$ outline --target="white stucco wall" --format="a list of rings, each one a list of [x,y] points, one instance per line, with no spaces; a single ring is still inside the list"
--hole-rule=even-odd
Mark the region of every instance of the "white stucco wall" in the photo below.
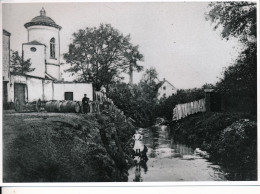
[[[160,88],[159,88],[158,92],[158,96],[157,98],[159,99],[163,97],[165,93],[165,95],[166,99],[167,98],[173,94],[176,94],[177,93],[177,89],[175,88],[170,84],[169,84],[166,80]]]
[[[35,68],[35,70],[26,74],[30,75],[35,76],[43,78],[45,77],[45,46],[43,45],[28,45],[24,44],[23,46],[23,50],[24,60],[31,59],[31,64],[32,62],[31,68]],[[33,47],[37,49],[36,50],[35,52],[31,51],[31,47],[32,49]]]
[[[44,84],[43,82],[44,86],[43,85],[44,89],[44,93],[43,100],[46,101],[53,100],[54,95],[53,92],[54,92],[53,89],[54,91],[53,85],[53,81],[49,80],[44,80]]]
[[[65,92],[73,92],[73,100],[76,101],[81,101],[84,96],[84,94],[87,94],[87,96],[92,102],[93,98],[93,91],[92,84],[84,83],[54,83],[54,100],[64,100],[65,98]]]
[[[14,102],[14,84],[17,83],[26,84],[25,98],[30,102],[37,101],[38,99],[45,100],[44,97],[44,93],[43,87],[45,80],[41,79],[34,78],[26,76],[16,75],[11,75],[10,83],[8,83],[8,102]],[[47,94],[49,95],[45,98],[51,96],[48,100],[52,100],[52,92],[51,94]],[[48,88],[47,91],[49,91]]]
[[[58,80],[60,80],[60,66],[56,65],[52,65],[48,64],[46,65],[46,69],[47,71],[46,72],[50,75]]]
[[[3,61],[2,62],[3,64],[2,69],[3,67],[2,72],[3,81],[9,81],[10,75],[9,71],[10,55],[10,36],[8,36],[3,33],[3,37],[2,41],[3,41],[2,53],[2,57]]]
[[[52,27],[36,25],[34,26],[32,26],[28,27],[28,42],[34,41],[35,40],[41,43],[46,45],[46,62],[49,63],[55,64],[59,64],[60,56],[60,52],[59,33],[59,29]],[[50,39],[54,37],[55,39],[55,59],[51,59],[50,56]]]
[[[27,81],[28,95],[28,102],[31,102],[36,101],[40,99],[43,101],[43,80],[39,79],[31,78],[27,77]]]
[[[26,77],[24,76],[18,76],[10,75],[10,81],[7,86],[8,86],[8,102],[14,102],[14,83],[20,83],[24,84],[28,83],[26,81]]]
[[[25,98],[30,102],[36,101],[40,99],[43,101],[56,100],[64,100],[65,98],[65,92],[73,92],[73,100],[77,101],[81,101],[85,93],[86,94],[92,102],[93,98],[93,91],[92,84],[84,83],[55,83],[51,80],[47,80],[25,76],[15,75],[11,75],[10,81],[8,84],[8,102],[14,102],[14,84],[17,83],[26,84]]]

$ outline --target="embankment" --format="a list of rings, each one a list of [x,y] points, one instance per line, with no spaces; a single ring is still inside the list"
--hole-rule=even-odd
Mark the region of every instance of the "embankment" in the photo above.
[[[88,182],[127,181],[128,176],[127,171],[131,160],[127,151],[124,146],[134,132],[134,129],[119,115],[112,113],[92,114],[85,115],[81,114],[65,113],[49,113],[44,112],[40,113],[3,113],[3,182]]]
[[[227,173],[227,178],[230,180],[240,181],[245,180],[257,180],[257,126],[256,117],[245,113],[197,113],[199,114],[192,115],[180,121],[171,123],[171,132],[177,141],[184,143],[194,148],[200,148],[206,151],[210,154],[210,160],[222,166]]]

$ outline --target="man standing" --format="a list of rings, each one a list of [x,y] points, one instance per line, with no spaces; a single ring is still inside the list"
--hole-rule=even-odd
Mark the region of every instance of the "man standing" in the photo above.
[[[89,99],[85,93],[84,96],[82,99],[83,113],[87,114],[89,111]]]

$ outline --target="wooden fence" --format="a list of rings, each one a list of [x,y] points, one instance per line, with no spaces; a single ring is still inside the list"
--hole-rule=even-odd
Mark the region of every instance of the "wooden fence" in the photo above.
[[[179,120],[188,116],[189,115],[194,114],[200,112],[204,112],[206,111],[206,107],[205,98],[195,101],[183,104],[177,104],[173,110],[173,120]]]
[[[99,91],[95,91],[97,92],[94,92],[94,100],[90,102],[89,103],[90,109],[90,113],[99,113],[106,109],[107,109],[117,114],[121,115],[124,119],[125,121],[129,121],[129,122],[133,123],[133,120],[131,118],[127,118],[124,114],[124,112],[117,107],[114,103],[112,99],[108,98],[105,93]]]

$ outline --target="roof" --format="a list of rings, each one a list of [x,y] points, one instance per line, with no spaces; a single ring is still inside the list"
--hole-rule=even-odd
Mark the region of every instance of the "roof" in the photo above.
[[[176,89],[170,82],[165,79],[166,80],[162,81],[160,87],[159,85],[159,89],[165,82],[166,84],[166,82],[174,88]]]
[[[58,80],[49,74],[45,72],[45,78],[47,79],[56,80]]]
[[[92,82],[82,82],[68,81],[64,81],[60,80],[62,81],[58,80],[53,83],[58,84],[92,84]]]
[[[3,29],[3,34],[7,36],[10,36],[12,34],[7,31]]]
[[[57,25],[54,20],[49,17],[46,16],[46,12],[43,7],[40,12],[40,16],[37,16],[32,19],[32,20],[24,25],[25,27],[26,28],[27,28],[31,26],[37,25],[48,26],[56,28],[60,30],[61,28],[61,26]]]
[[[32,41],[27,43],[22,43],[25,45],[42,45],[46,46],[46,45],[39,42],[35,40]]]

